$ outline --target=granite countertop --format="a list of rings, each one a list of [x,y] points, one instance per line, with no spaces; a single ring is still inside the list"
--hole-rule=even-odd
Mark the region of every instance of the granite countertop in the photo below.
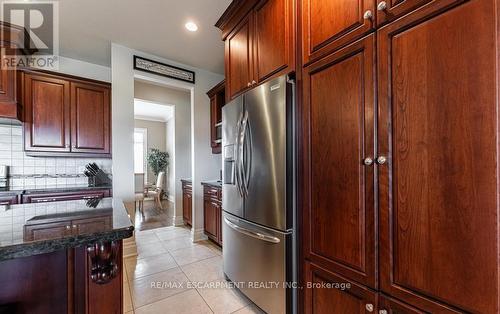
[[[84,245],[98,241],[110,241],[124,239],[132,236],[134,228],[122,201],[114,198],[69,201],[46,203],[36,203],[0,206],[0,261],[46,253]],[[59,222],[60,228],[51,232],[33,233],[29,230],[40,229],[48,229]],[[85,227],[66,229],[66,225],[77,225],[79,219],[85,219]],[[92,220],[97,221],[93,225]]]
[[[59,193],[86,190],[95,190],[108,189],[112,189],[112,185],[100,186],[74,185],[68,185],[66,186],[47,186],[43,188],[37,188],[33,186],[29,186],[21,189],[14,188],[6,190],[4,189],[0,189],[0,195],[24,194],[44,193],[53,192]]]
[[[209,181],[202,181],[201,183],[202,185],[206,185],[213,186],[218,188],[222,188],[222,181],[218,180],[213,180]]]

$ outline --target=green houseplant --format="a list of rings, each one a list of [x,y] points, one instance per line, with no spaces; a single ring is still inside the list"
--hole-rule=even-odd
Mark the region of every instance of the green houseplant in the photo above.
[[[166,152],[160,151],[159,149],[153,148],[151,148],[147,156],[147,160],[150,167],[155,176],[157,177],[159,172],[163,171],[167,171],[166,170],[169,164],[169,154]]]

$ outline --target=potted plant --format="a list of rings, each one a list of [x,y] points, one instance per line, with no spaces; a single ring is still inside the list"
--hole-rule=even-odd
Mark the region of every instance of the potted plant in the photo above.
[[[151,148],[147,156],[148,165],[149,165],[156,178],[157,178],[159,173],[162,171],[166,171],[167,168],[169,164],[169,154],[166,152],[160,151],[159,149],[153,148]]]

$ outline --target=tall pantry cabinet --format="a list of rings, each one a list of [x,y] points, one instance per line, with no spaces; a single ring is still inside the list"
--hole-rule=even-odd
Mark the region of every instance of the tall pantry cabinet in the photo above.
[[[499,25],[500,2],[496,0],[455,1],[451,0],[298,0],[302,55],[300,73],[302,89],[300,142],[301,178],[299,185],[302,247],[301,268],[302,283],[318,283],[302,291],[301,308],[305,313],[499,313],[499,133]],[[350,289],[323,289],[319,284],[337,282],[350,283]]]

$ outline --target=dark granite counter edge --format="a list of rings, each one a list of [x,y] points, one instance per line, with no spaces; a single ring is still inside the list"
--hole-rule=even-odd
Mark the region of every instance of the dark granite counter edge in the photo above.
[[[222,182],[214,181],[202,181],[201,184],[203,185],[212,186],[218,188],[222,188]]]
[[[53,252],[70,248],[77,247],[92,243],[103,241],[113,241],[120,240],[131,237],[133,234],[134,227],[132,226],[126,228],[103,232],[99,233],[54,239],[43,240],[30,243],[15,244],[7,247],[0,248],[0,261],[23,257],[25,257]]]

